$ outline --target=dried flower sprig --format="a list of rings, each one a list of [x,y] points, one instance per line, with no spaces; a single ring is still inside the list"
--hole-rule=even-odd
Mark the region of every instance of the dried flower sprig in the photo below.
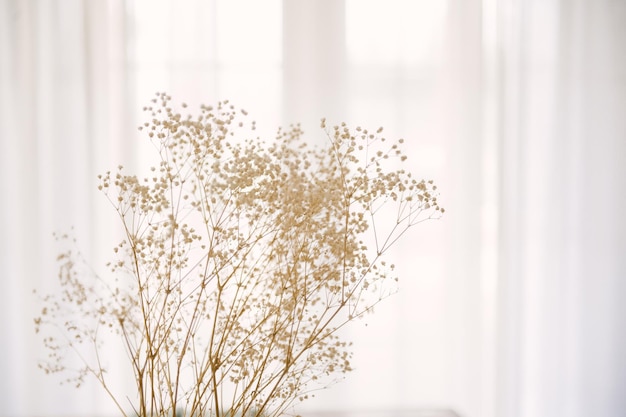
[[[82,366],[70,379],[79,385],[88,374],[94,376],[111,396],[124,416],[128,415],[121,399],[111,389],[103,360],[102,331],[111,331],[124,345],[137,387],[132,410],[137,416],[172,416],[180,410],[185,416],[279,416],[295,401],[303,400],[334,377],[350,371],[351,345],[339,337],[338,330],[366,313],[390,292],[393,266],[385,263],[384,254],[409,228],[425,220],[439,217],[445,210],[439,206],[433,181],[418,181],[397,165],[406,159],[398,142],[388,144],[380,133],[343,125],[330,127],[322,120],[329,146],[321,148],[306,146],[300,126],[278,131],[276,139],[270,143],[240,134],[247,128],[252,135],[255,123],[245,123],[246,113],[223,101],[215,107],[202,106],[198,116],[183,116],[172,109],[169,96],[160,93],[146,109],[151,119],[140,128],[152,139],[161,161],[145,178],[125,174],[123,168],[101,175],[99,187],[118,213],[125,237],[114,249],[115,258],[109,265],[113,281],[88,274],[78,268],[76,250],[59,255],[61,294],[57,297],[48,296],[36,326],[43,334],[51,359],[41,366],[48,372],[69,372],[64,359],[68,349],[80,355]]]

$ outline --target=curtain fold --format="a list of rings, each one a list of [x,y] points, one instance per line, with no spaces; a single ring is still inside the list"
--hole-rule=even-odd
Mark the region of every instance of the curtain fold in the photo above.
[[[623,117],[626,111],[626,63],[621,41],[626,35],[623,24],[626,8],[619,1],[546,1],[512,2],[502,2],[501,15],[501,121],[500,278],[499,375],[497,416],[592,415],[612,416],[623,414],[626,404],[622,395],[626,378],[626,364],[623,353],[626,310],[620,300],[624,297],[626,238],[625,223],[621,215],[626,207],[626,124]]]
[[[130,147],[120,146],[128,134],[124,56],[124,46],[118,42],[124,30],[124,5],[122,1],[94,2],[80,0],[55,2],[5,0],[0,3],[0,160],[3,203],[0,209],[3,238],[0,252],[2,273],[0,292],[2,345],[0,349],[0,371],[3,375],[0,391],[5,416],[49,415],[75,415],[86,411],[96,413],[106,402],[89,387],[78,395],[72,386],[59,387],[59,378],[46,378],[37,365],[44,355],[39,338],[35,336],[33,321],[40,309],[34,289],[44,292],[52,287],[56,279],[55,257],[58,250],[52,232],[69,232],[74,225],[75,233],[87,260],[100,259],[97,253],[102,250],[94,236],[106,234],[110,227],[96,198],[96,175]]]
[[[283,105],[283,122],[288,123],[301,123],[311,134],[315,134],[321,118],[325,117],[336,122],[346,117],[347,111],[346,106],[347,90],[346,81],[347,63],[345,39],[346,23],[345,2],[341,0],[302,0],[297,2],[283,1],[282,43],[283,73],[282,81]]]

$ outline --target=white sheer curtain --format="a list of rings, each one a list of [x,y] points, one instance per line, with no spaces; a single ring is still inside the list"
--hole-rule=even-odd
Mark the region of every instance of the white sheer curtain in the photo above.
[[[626,311],[624,300],[626,293],[626,222],[623,217],[626,207],[626,59],[623,41],[626,37],[626,3],[614,1],[503,1],[500,6],[500,113],[501,117],[500,190],[499,340],[497,416],[617,416],[626,413],[626,363]]]
[[[105,237],[110,226],[106,221],[93,184],[96,174],[108,168],[113,160],[128,161],[134,147],[129,145],[129,110],[134,107],[129,99],[124,42],[126,38],[126,12],[122,1],[93,2],[83,1],[21,1],[1,0],[0,5],[0,177],[2,200],[0,211],[0,229],[3,235],[0,253],[0,372],[3,376],[0,388],[1,413],[8,416],[81,415],[85,410],[92,412],[99,409],[103,403],[91,385],[81,392],[58,388],[59,378],[46,378],[36,365],[43,352],[33,330],[33,320],[40,308],[32,291],[36,288],[44,292],[50,289],[56,279],[54,261],[57,249],[51,235],[55,231],[69,231],[72,225],[88,260],[101,262],[98,236]]]
[[[389,137],[405,137],[415,174],[438,181],[447,216],[418,228],[393,254],[401,278],[400,291],[348,335],[356,342],[355,371],[335,387],[321,392],[302,410],[343,410],[449,408],[466,417],[619,416],[626,407],[622,394],[626,388],[626,312],[620,297],[626,295],[626,221],[620,218],[626,207],[626,59],[620,44],[625,37],[626,5],[616,0],[439,0],[105,0],[0,0],[0,226],[4,236],[0,253],[0,399],[7,417],[114,415],[115,410],[94,384],[75,390],[40,372],[35,365],[42,353],[31,327],[38,308],[32,288],[49,289],[55,280],[53,231],[74,229],[89,260],[99,267],[108,257],[108,240],[116,224],[95,185],[95,175],[121,163],[140,170],[147,162],[136,128],[142,107],[155,91],[166,91],[192,105],[227,98],[250,111],[264,134],[271,135],[277,125],[301,121],[312,141],[324,139],[316,133],[319,117],[375,128],[384,126]]]

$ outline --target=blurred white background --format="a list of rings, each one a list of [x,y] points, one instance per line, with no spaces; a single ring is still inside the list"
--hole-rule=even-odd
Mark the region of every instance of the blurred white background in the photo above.
[[[445,218],[418,226],[393,254],[401,280],[399,293],[381,305],[376,314],[353,327],[356,372],[298,409],[302,410],[381,410],[431,408],[451,408],[464,417],[624,416],[626,408],[626,197],[626,1],[609,0],[0,0],[0,233],[0,415],[8,417],[115,416],[115,409],[97,386],[59,387],[57,378],[44,375],[36,366],[43,353],[32,327],[38,307],[32,288],[48,289],[56,280],[54,231],[74,228],[88,257],[97,267],[107,259],[112,230],[117,226],[107,202],[96,189],[96,175],[123,163],[132,172],[148,163],[137,127],[142,121],[141,107],[159,90],[191,105],[227,99],[248,111],[269,138],[278,126],[301,121],[310,141],[325,140],[318,128],[320,118],[373,128],[384,126],[388,138],[405,137],[413,173],[438,182]]]

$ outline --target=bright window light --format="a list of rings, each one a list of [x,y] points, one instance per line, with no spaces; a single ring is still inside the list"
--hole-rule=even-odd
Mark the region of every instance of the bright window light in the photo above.
[[[428,59],[437,49],[446,13],[447,2],[443,0],[388,0],[383,2],[376,0],[346,0],[346,38],[348,57],[352,63],[361,64],[396,64],[415,65]]]

